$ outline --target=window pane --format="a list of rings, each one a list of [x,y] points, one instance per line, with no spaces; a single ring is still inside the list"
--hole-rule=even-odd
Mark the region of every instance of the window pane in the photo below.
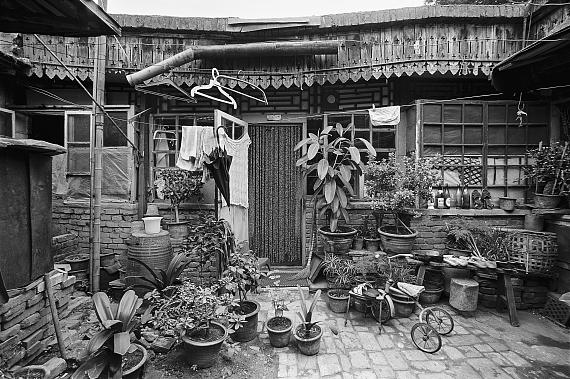
[[[67,119],[68,125],[68,142],[90,142],[90,126],[91,114],[69,114]]]
[[[462,110],[462,106],[460,105],[444,105],[444,123],[461,123],[462,121],[462,116],[461,114]]]
[[[548,139],[548,130],[546,126],[528,126],[528,144],[538,144],[542,141],[546,143],[547,143]]]
[[[373,146],[376,148],[395,148],[395,132],[373,132]]]
[[[442,154],[442,150],[441,147],[437,146],[425,146],[424,149],[424,155],[429,156],[433,156],[437,154]]]
[[[488,110],[489,116],[488,114],[489,123],[505,123],[506,121],[505,105],[490,105],[488,106]]]
[[[526,132],[524,127],[520,127],[511,125],[507,128],[508,137],[507,135],[507,140],[509,144],[525,144],[525,134]],[[491,138],[490,141],[492,141]]]
[[[482,129],[483,131],[482,127],[478,126],[465,126],[464,129],[464,143],[469,144],[481,144],[483,140]]]
[[[364,129],[369,128],[370,124],[369,123],[369,116],[367,115],[354,115],[354,123],[356,128]]]
[[[444,144],[460,144],[462,143],[461,134],[461,126],[450,126],[446,125],[444,128]]]
[[[467,155],[482,155],[482,147],[476,146],[465,146],[464,149],[464,153]]]
[[[72,174],[75,173],[90,173],[90,151],[89,147],[79,146],[74,146],[71,142],[68,146],[68,151],[67,155],[68,159],[68,166],[67,171]]]
[[[424,121],[427,123],[439,123],[442,121],[441,118],[441,105],[425,104],[427,105],[424,105],[423,113]]]
[[[542,105],[531,105],[525,110],[528,114],[528,120],[526,120],[530,123],[541,123],[548,119],[549,115],[548,109],[546,106]]]
[[[362,138],[368,141],[370,140],[370,133],[369,129],[365,130],[356,130],[354,131],[354,135],[355,139],[358,138]],[[363,149],[366,148],[365,144],[359,140],[355,140],[355,146],[359,148],[359,149]],[[377,147],[379,146],[374,146]]]
[[[112,120],[105,116],[104,129],[103,146],[109,147],[126,146],[128,142],[127,140],[120,132],[113,123]],[[127,123],[128,115],[127,111],[111,111],[113,112],[108,112],[122,132],[127,136]]]
[[[464,110],[465,108],[464,122],[467,123],[482,123],[483,121],[483,106],[481,105],[465,105]]]
[[[176,154],[174,153],[155,153],[155,167],[175,167],[176,159]]]
[[[0,136],[7,137],[13,137],[12,134],[12,115],[9,113],[0,111]]]
[[[489,126],[488,129],[488,139],[490,144],[502,144],[506,143],[506,141],[505,134],[506,130],[505,126]]]
[[[441,135],[441,127],[439,126],[433,126],[429,125],[431,126],[424,126],[424,142],[427,143],[438,143],[438,144],[442,142]]]

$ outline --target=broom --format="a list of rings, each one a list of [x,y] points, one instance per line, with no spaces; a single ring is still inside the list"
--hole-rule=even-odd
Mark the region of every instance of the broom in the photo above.
[[[309,255],[307,261],[306,266],[300,271],[291,277],[292,280],[296,280],[307,279],[310,274],[310,269],[312,256],[317,244],[317,224],[316,226],[317,211],[316,204],[314,204],[313,209],[312,231],[311,235]]]

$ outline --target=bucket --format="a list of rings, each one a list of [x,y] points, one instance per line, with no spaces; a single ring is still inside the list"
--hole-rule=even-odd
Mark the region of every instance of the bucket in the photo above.
[[[151,217],[143,217],[144,227],[145,233],[150,234],[158,234],[161,230],[161,224],[160,224],[162,217],[158,216],[153,216]]]
[[[542,215],[528,214],[526,216],[525,214],[524,225],[524,229],[538,232],[542,232],[544,228],[544,219]]]
[[[170,241],[170,237],[168,231],[160,231],[156,234],[138,233],[133,233],[128,247],[128,258],[135,258],[143,262],[157,272],[160,269],[167,270],[169,264],[173,257],[173,253]],[[127,276],[141,276],[152,279],[152,274],[142,265],[130,259],[128,259],[126,267]],[[141,279],[132,278],[127,279],[127,285],[145,284]],[[139,287],[135,287],[135,291],[139,296],[147,291]]]

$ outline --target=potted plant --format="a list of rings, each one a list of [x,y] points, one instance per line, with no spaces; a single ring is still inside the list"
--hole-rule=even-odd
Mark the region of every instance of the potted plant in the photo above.
[[[151,325],[162,334],[177,336],[183,345],[186,361],[192,366],[199,368],[205,368],[210,367],[215,363],[222,344],[230,333],[239,327],[243,318],[231,312],[229,306],[233,304],[230,294],[217,295],[217,287],[200,287],[189,281],[183,281],[182,285],[176,286],[170,296],[165,296],[157,291],[153,291],[149,297],[152,308],[152,316]]]
[[[258,288],[262,274],[258,267],[257,258],[252,251],[245,251],[241,247],[230,252],[229,257],[228,265],[226,269],[222,274],[222,279],[227,279],[220,282],[227,291],[235,295],[237,291],[239,298],[238,304],[232,307],[232,311],[244,317],[244,321],[240,327],[231,336],[234,341],[245,342],[252,340],[257,336],[257,328],[260,305],[257,301],[247,299],[247,293]]]
[[[334,289],[330,289],[327,291],[328,303],[329,308],[335,313],[345,313],[349,305],[348,301],[349,297],[348,290],[339,288]]]
[[[350,259],[341,258],[333,253],[325,253],[325,258],[323,262],[325,276],[328,284],[328,288],[336,288],[349,289],[353,285],[356,272],[354,262]]]
[[[413,154],[402,158],[400,163],[392,152],[388,158],[377,161],[373,160],[365,167],[365,179],[367,195],[372,199],[372,208],[375,214],[393,214],[394,224],[390,226],[378,226],[378,231],[385,251],[396,254],[405,254],[410,253],[418,233],[409,227],[411,217],[419,215],[413,209],[418,206],[419,202],[427,199],[431,196],[430,187],[436,184],[441,180],[436,168],[440,157],[417,157]],[[379,223],[384,219],[381,215]]]
[[[72,376],[71,379],[96,378],[102,377],[115,378],[141,378],[143,369],[147,359],[147,351],[143,346],[132,343],[130,334],[138,323],[136,313],[142,304],[142,299],[138,298],[133,290],[128,290],[122,297],[118,306],[112,306],[107,295],[102,292],[95,293],[92,298],[96,314],[103,328],[89,340],[86,350],[86,359],[77,369]]]
[[[366,215],[364,219],[363,227],[364,227],[366,231],[364,240],[366,245],[366,250],[370,252],[375,252],[379,250],[380,239],[378,234],[377,229],[380,226],[378,222],[378,218],[375,217],[376,225],[376,229],[372,228],[371,232],[369,228],[369,223],[370,215]],[[376,211],[375,214],[379,214]]]
[[[289,343],[293,323],[291,319],[283,315],[283,311],[287,309],[282,298],[277,300],[273,300],[273,305],[275,313],[275,316],[267,320],[266,325],[270,342],[273,347],[286,347]]]
[[[535,206],[539,208],[556,208],[560,202],[563,192],[568,190],[568,174],[570,167],[570,151],[568,151],[568,141],[563,145],[557,142],[549,146],[542,146],[542,142],[537,149],[528,150],[528,153],[530,165],[525,169],[525,176],[529,181],[529,185],[534,186],[534,194]]]
[[[174,222],[168,222],[168,229],[172,238],[179,239],[188,237],[187,222],[180,222],[179,209],[180,205],[183,201],[192,197],[202,197],[201,191],[203,184],[200,177],[188,171],[176,169],[171,170],[163,170],[158,174],[158,178],[155,182],[155,186],[160,189],[164,199],[170,200],[171,208],[174,212]]]
[[[128,276],[124,279],[130,287],[143,289],[147,292],[152,290],[156,290],[160,293],[171,290],[171,286],[181,283],[179,277],[184,270],[191,262],[187,254],[179,253],[173,257],[166,270],[160,269],[156,270],[147,265],[145,262],[133,257],[127,258],[141,265],[151,274],[150,278],[143,276]]]
[[[464,225],[460,224],[452,224],[446,223],[445,229],[446,233],[446,246],[447,254],[450,255],[462,257],[462,256],[467,257],[471,256],[472,248],[472,234]]]
[[[294,336],[297,342],[297,345],[301,353],[305,355],[315,355],[319,352],[320,342],[323,332],[317,321],[317,322],[312,321],[313,311],[321,293],[321,290],[317,290],[309,306],[305,302],[305,298],[299,285],[297,285],[301,300],[301,312],[297,313],[302,322],[294,329]]]
[[[361,152],[355,143],[360,142],[371,156],[376,156],[376,151],[368,141],[362,138],[348,138],[353,125],[344,127],[338,122],[334,127],[330,125],[323,128],[318,135],[311,133],[294,147],[295,152],[306,146],[306,152],[296,161],[296,166],[302,166],[303,180],[311,173],[317,173],[317,179],[313,187],[314,194],[311,200],[315,209],[319,211],[319,215],[327,217],[327,225],[318,229],[324,241],[325,250],[339,254],[345,254],[352,245],[352,239],[357,232],[354,228],[339,225],[339,220],[342,216],[345,221],[349,222],[348,208],[351,200],[355,193],[350,181],[354,173],[361,174],[364,167],[361,157]]]

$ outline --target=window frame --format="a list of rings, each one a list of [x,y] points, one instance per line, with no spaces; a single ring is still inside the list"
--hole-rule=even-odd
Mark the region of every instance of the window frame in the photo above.
[[[0,107],[0,113],[6,113],[10,115],[11,121],[11,136],[8,136],[8,138],[15,138],[16,134],[16,112],[12,110],[6,108]]]

